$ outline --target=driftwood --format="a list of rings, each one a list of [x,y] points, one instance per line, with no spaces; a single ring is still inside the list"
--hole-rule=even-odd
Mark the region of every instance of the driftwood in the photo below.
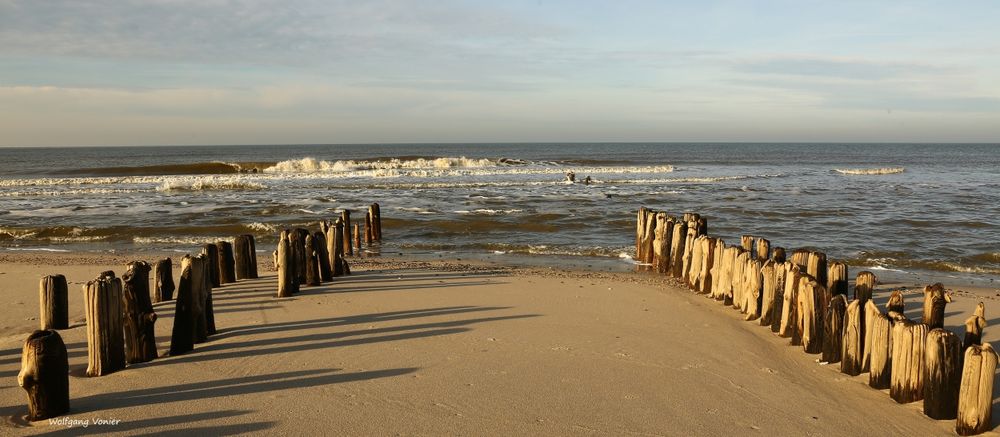
[[[153,302],[160,302],[172,300],[175,287],[172,274],[172,261],[169,257],[156,262],[154,270],[154,293]]]
[[[122,284],[120,279],[108,276],[105,272],[98,278],[87,283],[84,287],[86,311],[88,347],[88,367],[86,372],[87,376],[102,376],[125,368],[124,339],[123,335]]]
[[[833,297],[825,314],[824,321],[824,333],[822,337],[823,343],[821,361],[829,363],[836,363],[841,361],[842,348],[843,344],[843,331],[847,308],[847,301],[845,295],[841,294]]]
[[[321,284],[321,278],[319,254],[315,247],[316,243],[312,234],[308,234],[305,238],[306,280],[304,285],[311,286],[317,286]]]
[[[351,211],[346,209],[340,214],[344,224],[345,237],[343,244],[343,253],[348,256],[353,256],[354,252],[353,248],[351,244],[350,233],[351,227],[351,217],[350,219]]]
[[[827,287],[832,296],[842,295],[847,296],[848,292],[848,270],[847,265],[841,262],[832,262],[828,268],[828,276]]]
[[[952,300],[950,293],[947,293],[942,283],[936,283],[932,285],[925,286],[924,291],[924,295],[922,323],[928,325],[928,329],[943,328],[945,307]]]
[[[875,274],[869,271],[862,271],[857,276],[854,291],[854,299],[858,299],[863,303],[871,299],[875,286],[877,283],[877,278]]]
[[[866,348],[870,343],[869,363],[870,375],[869,386],[876,389],[885,389],[890,388],[892,367],[892,351],[891,347],[892,335],[892,322],[889,317],[876,309],[874,313],[866,311],[867,322],[865,334],[870,336],[870,342],[866,344]],[[867,305],[875,306],[870,300]]]
[[[847,305],[844,318],[842,337],[841,360],[841,365],[840,369],[842,373],[853,376],[860,375],[863,371],[863,349],[865,345],[865,336],[866,336],[863,319],[864,315],[861,301],[855,299]]]
[[[687,233],[687,224],[683,221],[678,221],[674,226],[672,233],[671,245],[670,252],[671,256],[670,265],[670,276],[681,279],[683,263],[683,256],[685,249],[685,241]]]
[[[786,252],[784,248],[780,247],[776,247],[772,249],[772,260],[777,264],[783,264],[786,260]]]
[[[755,246],[756,250],[755,254],[757,259],[763,262],[769,259],[771,255],[770,241],[764,238],[757,238]]]
[[[325,234],[321,231],[317,231],[312,235],[313,239],[313,247],[316,252],[317,260],[320,271],[320,280],[323,282],[328,282],[333,280],[332,267],[330,263],[330,258],[328,252],[328,245]]]
[[[281,298],[286,297],[291,297],[294,293],[298,291],[298,278],[294,266],[294,258],[291,252],[291,244],[288,231],[282,231],[279,238],[277,253],[277,268],[278,284],[277,297]]]
[[[64,275],[58,274],[56,275],[48,275],[41,278],[39,286],[40,324],[40,330],[63,329],[69,328],[68,317],[68,288],[66,279]]]
[[[827,259],[825,253],[816,251],[814,251],[809,253],[807,264],[807,273],[813,277],[819,284],[826,286],[828,280]]]
[[[801,335],[798,331],[798,290],[800,279],[799,267],[791,262],[784,263],[785,273],[785,283],[782,304],[782,312],[780,325],[778,333],[780,337],[790,338],[792,346],[801,344]]]
[[[28,419],[34,421],[56,417],[69,412],[69,370],[67,349],[60,335],[54,330],[36,330],[26,339],[22,351],[22,365],[18,377],[18,385],[27,392],[29,410]]]
[[[791,262],[799,267],[800,271],[804,273],[807,272],[808,262],[810,251],[803,249],[796,249],[792,254],[791,258]]]
[[[237,280],[246,279],[258,279],[257,261],[254,236],[249,234],[244,234],[235,237],[234,242],[235,272]]]
[[[221,276],[219,256],[219,252],[218,247],[214,244],[209,243],[203,246],[202,252],[208,260],[208,268],[206,274],[210,281],[212,287],[221,287]]]
[[[151,361],[157,357],[157,352],[154,326],[157,316],[153,309],[149,294],[149,280],[150,264],[140,261],[129,263],[122,277],[123,285],[124,325],[126,361],[129,364]]]
[[[985,306],[983,302],[978,303],[973,315],[965,321],[966,332],[963,341],[963,350],[975,345],[981,345],[983,332],[987,324],[985,317]]]
[[[218,253],[218,268],[220,284],[224,284],[236,282],[235,263],[234,249],[233,244],[226,241],[218,241],[216,245]]]
[[[924,351],[927,335],[927,329],[925,325],[904,320],[894,323],[892,330],[891,350],[892,354],[890,395],[897,403],[907,403],[923,399],[924,391]]]
[[[668,227],[668,221],[667,214],[663,212],[656,213],[654,236],[652,244],[653,256],[653,261],[652,270],[661,274],[665,274],[669,265],[670,251],[670,243],[672,227]]]
[[[980,434],[989,430],[992,426],[992,396],[994,375],[996,370],[998,357],[989,343],[981,345],[970,346],[965,352],[959,395],[956,428],[956,433],[963,436]]]
[[[953,333],[944,329],[936,328],[928,332],[925,349],[924,372],[925,370],[923,408],[924,414],[931,418],[939,420],[956,418],[958,406],[958,399],[962,373],[962,363],[961,346],[959,338]]]

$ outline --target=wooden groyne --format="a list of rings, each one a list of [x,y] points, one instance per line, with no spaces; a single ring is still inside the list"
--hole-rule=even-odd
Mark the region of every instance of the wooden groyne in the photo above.
[[[956,434],[977,435],[991,428],[992,392],[998,356],[989,344],[982,344],[982,331],[986,327],[985,306],[982,302],[967,321],[964,339],[943,328],[944,308],[951,298],[941,283],[925,286],[922,319],[917,321],[906,319],[902,292],[894,291],[882,310],[872,300],[872,293],[877,282],[877,276],[869,271],[860,271],[851,287],[846,263],[828,260],[824,252],[796,248],[787,261],[785,248],[771,246],[771,241],[754,235],[742,235],[738,244],[727,246],[723,239],[708,235],[708,219],[692,212],[678,216],[642,207],[637,212],[635,240],[637,269],[670,276],[697,293],[705,295],[739,311],[745,320],[767,327],[808,354],[821,354],[817,361],[840,364],[840,372],[853,376],[869,372],[869,386],[878,389],[889,389],[890,397],[899,403],[922,401],[924,414],[933,419],[956,420]]]

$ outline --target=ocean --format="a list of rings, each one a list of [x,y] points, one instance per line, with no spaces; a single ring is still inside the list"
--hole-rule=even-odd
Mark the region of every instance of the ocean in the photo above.
[[[270,252],[281,228],[312,225],[350,208],[354,222],[361,222],[369,203],[380,202],[385,236],[380,252],[419,256],[487,256],[498,260],[559,259],[629,266],[634,252],[634,214],[639,205],[674,213],[697,212],[708,218],[709,233],[736,244],[743,233],[769,238],[775,247],[816,249],[858,268],[989,281],[1000,278],[1000,144],[866,144],[549,143],[543,144],[414,144],[14,148],[0,148],[0,250],[99,251],[162,250],[187,252],[198,250],[201,244],[243,233],[255,234],[259,248]],[[564,174],[574,171],[577,183],[566,183]]]

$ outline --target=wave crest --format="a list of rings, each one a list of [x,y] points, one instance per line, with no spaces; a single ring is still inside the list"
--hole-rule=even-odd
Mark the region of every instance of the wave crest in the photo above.
[[[844,169],[834,169],[835,172],[847,175],[883,175],[904,173],[905,169],[904,167],[888,167],[884,168],[866,168]]]
[[[203,178],[185,179],[175,179],[167,180],[160,184],[155,190],[163,192],[176,191],[196,191],[219,190],[240,190],[244,191],[259,190],[263,190],[268,187],[260,183],[241,178],[202,177]]]
[[[314,173],[343,172],[365,170],[427,169],[475,168],[494,167],[500,165],[500,161],[495,161],[487,159],[468,158],[464,157],[443,157],[430,159],[420,158],[406,160],[394,158],[387,160],[366,161],[340,160],[332,162],[309,157],[293,160],[282,161],[264,169],[264,173]],[[503,160],[503,164],[511,164],[511,160]]]

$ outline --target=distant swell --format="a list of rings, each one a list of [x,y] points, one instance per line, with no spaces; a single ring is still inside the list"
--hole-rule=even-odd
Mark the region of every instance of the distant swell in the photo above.
[[[56,173],[61,174],[83,176],[135,176],[158,175],[184,175],[217,174],[250,173],[259,172],[262,168],[275,164],[271,162],[258,162],[230,163],[217,161],[215,162],[207,162],[142,166],[127,166],[74,169]]]
[[[889,168],[867,168],[845,169],[834,169],[835,172],[847,175],[883,175],[904,173],[905,168],[901,167],[893,167]]]

